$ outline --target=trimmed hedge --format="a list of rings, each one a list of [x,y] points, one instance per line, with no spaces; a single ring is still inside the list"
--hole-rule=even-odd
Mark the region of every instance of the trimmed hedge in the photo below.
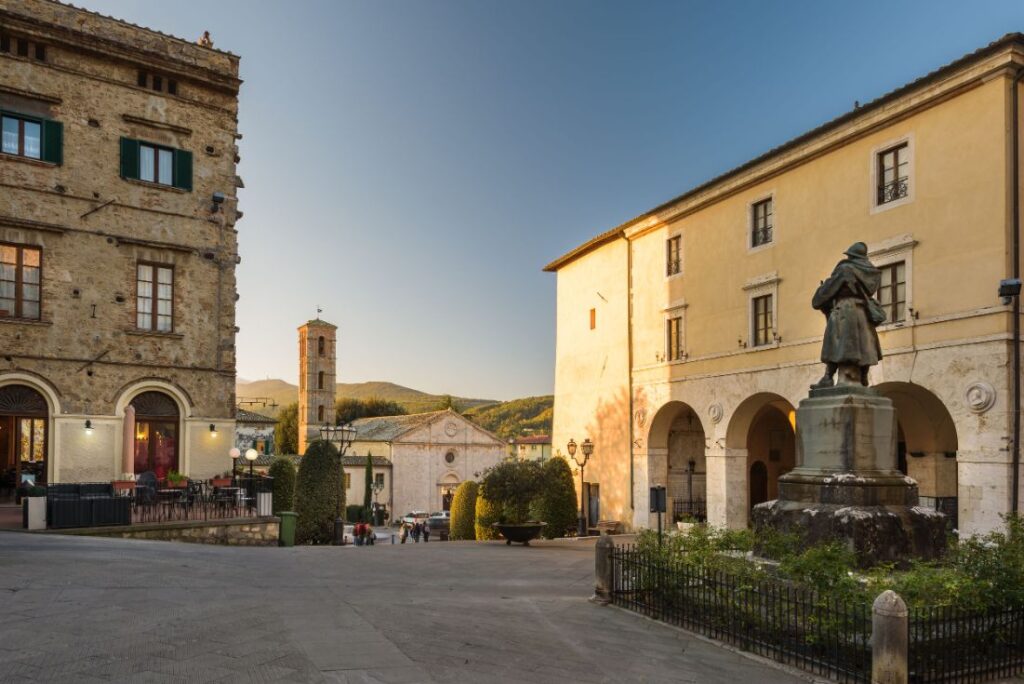
[[[296,534],[296,544],[330,544],[333,537],[333,524],[336,513],[336,504],[339,491],[344,506],[344,491],[339,489],[338,451],[332,444],[323,440],[317,440],[310,444],[302,458],[298,472],[296,493],[297,499],[296,511],[298,515]]]
[[[500,537],[499,533],[491,525],[492,523],[499,522],[502,516],[502,511],[500,506],[486,499],[483,489],[479,489],[475,504],[475,519],[474,523],[475,535],[476,540],[494,540]]]
[[[476,507],[479,487],[477,482],[470,480],[460,484],[456,490],[451,505],[450,540],[472,540],[476,538],[475,533]]]
[[[272,508],[275,516],[282,511],[293,511],[295,502],[296,468],[291,458],[277,457],[269,467],[269,474],[273,479]]]
[[[370,522],[370,518],[367,514],[367,509],[360,505],[347,505],[345,508],[345,520],[349,523]]]
[[[543,462],[543,485],[541,493],[535,501],[532,512],[536,519],[548,523],[543,532],[544,538],[553,539],[564,536],[568,531],[577,529],[578,523],[578,505],[572,472],[566,460],[556,456]]]

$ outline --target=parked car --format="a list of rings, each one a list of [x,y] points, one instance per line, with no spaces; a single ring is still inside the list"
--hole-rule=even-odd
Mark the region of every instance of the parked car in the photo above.
[[[447,541],[450,533],[450,519],[447,515],[441,514],[433,514],[427,519],[426,523],[432,537],[441,541]]]
[[[403,516],[402,521],[410,524],[414,524],[417,522],[425,522],[431,515],[424,511],[413,511]]]
[[[450,520],[450,511],[441,511],[435,512],[430,514],[430,517],[443,517]]]

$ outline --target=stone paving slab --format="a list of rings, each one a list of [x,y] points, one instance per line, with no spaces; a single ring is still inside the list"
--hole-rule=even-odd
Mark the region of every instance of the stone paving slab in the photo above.
[[[508,547],[502,543],[438,543],[366,547],[277,549],[194,545],[148,541],[0,532],[0,592],[6,609],[0,627],[0,681],[251,682],[335,682],[343,684],[484,683],[565,684],[576,682],[701,682],[787,684],[808,679],[743,656],[682,632],[613,608],[591,605],[593,547],[585,542]]]

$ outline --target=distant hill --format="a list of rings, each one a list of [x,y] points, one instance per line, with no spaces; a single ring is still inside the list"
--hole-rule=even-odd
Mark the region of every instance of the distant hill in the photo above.
[[[378,398],[394,401],[400,404],[410,413],[419,413],[440,409],[445,400],[444,395],[434,395],[389,382],[373,381],[360,383],[340,383],[336,385],[338,398],[352,398],[359,399]],[[239,400],[265,398],[277,403],[277,407],[254,405],[243,405],[244,408],[266,415],[275,416],[281,407],[298,400],[298,386],[279,379],[268,379],[250,382],[242,381],[236,382],[236,394]],[[453,397],[453,401],[460,410],[480,406],[497,404],[494,400]]]
[[[503,439],[512,438],[530,434],[546,434],[550,435],[553,415],[553,396],[544,396],[523,398],[495,404],[475,407],[463,411],[465,416]]]

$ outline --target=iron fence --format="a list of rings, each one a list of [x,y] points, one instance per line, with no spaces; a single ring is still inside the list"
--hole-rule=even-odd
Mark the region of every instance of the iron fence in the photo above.
[[[690,518],[697,522],[706,522],[707,518],[707,502],[703,499],[681,500],[677,499],[673,501],[673,520],[677,521]]]
[[[910,645],[909,656],[909,681],[913,684],[967,684],[1012,676],[1024,673],[1024,608],[1019,607],[980,612],[971,612],[951,607],[928,607],[911,610],[909,618]]]
[[[685,628],[768,658],[848,683],[870,682],[871,665],[870,640],[871,626],[870,608],[861,604],[832,600],[779,581],[758,580],[685,564],[680,560],[670,560],[624,545],[612,551],[613,584],[612,603],[656,619]]]

